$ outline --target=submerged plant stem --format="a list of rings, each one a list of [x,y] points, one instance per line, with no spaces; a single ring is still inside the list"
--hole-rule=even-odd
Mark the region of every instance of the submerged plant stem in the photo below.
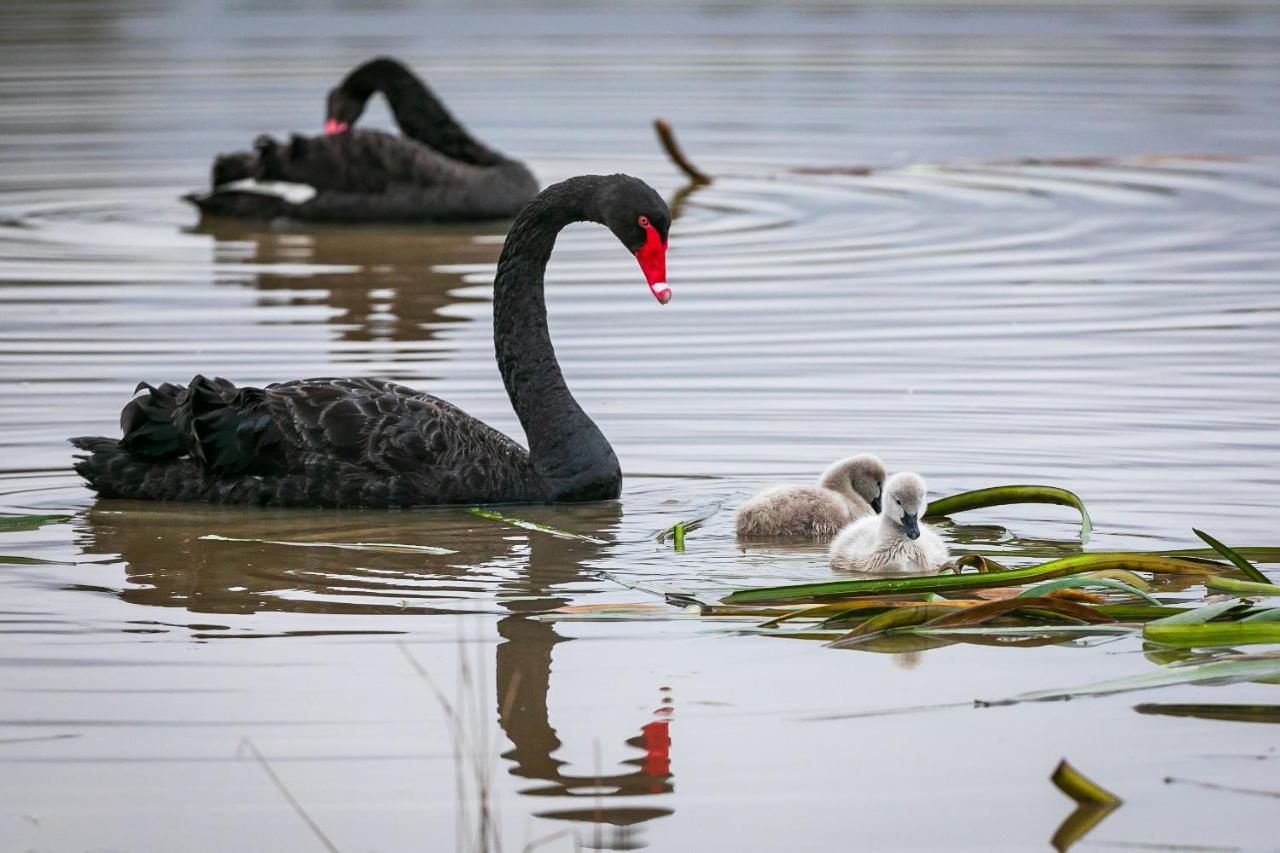
[[[273,784],[300,818],[306,824],[313,834],[330,853],[340,853],[339,849],[327,836],[292,793],[249,737],[244,737],[241,742],[240,747],[237,751],[238,755],[247,752],[257,761]]]

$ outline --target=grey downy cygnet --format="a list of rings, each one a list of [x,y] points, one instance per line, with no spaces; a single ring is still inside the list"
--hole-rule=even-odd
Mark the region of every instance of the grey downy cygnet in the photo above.
[[[739,508],[735,516],[737,536],[744,538],[803,538],[825,542],[852,521],[879,511],[881,493],[886,474],[883,463],[872,454],[862,454],[842,459],[830,466],[815,485],[784,485],[771,488],[751,498]]]
[[[927,507],[925,480],[915,473],[899,473],[890,478],[885,486],[880,515],[861,518],[844,528],[831,544],[830,561],[833,568],[865,573],[934,573],[950,560],[947,548],[937,533],[919,521]]]

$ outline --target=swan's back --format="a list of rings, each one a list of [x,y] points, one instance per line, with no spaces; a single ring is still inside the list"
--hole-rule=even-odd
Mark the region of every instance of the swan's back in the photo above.
[[[824,541],[833,536],[851,520],[852,514],[847,501],[834,491],[817,486],[785,485],[769,489],[750,499],[740,507],[735,516],[736,529],[739,536],[746,538],[760,538],[781,537],[806,538]]]

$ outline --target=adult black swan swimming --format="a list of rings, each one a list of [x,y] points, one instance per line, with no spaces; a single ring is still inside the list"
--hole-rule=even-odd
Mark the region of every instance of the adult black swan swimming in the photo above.
[[[205,214],[267,220],[280,218],[339,223],[380,222],[441,222],[509,218],[538,193],[538,184],[526,166],[478,142],[463,128],[416,75],[396,59],[378,58],[357,67],[329,94],[324,136],[312,137],[295,135],[286,143],[264,136],[255,141],[255,151],[218,156],[212,170],[212,191],[184,196]],[[353,129],[370,96],[383,92],[404,135]]]
[[[653,294],[664,305],[672,294],[665,282],[665,261],[670,215],[664,200],[643,181],[625,175],[576,177],[548,188],[519,212],[506,239],[494,283],[494,338],[501,377],[527,437],[529,450],[442,399],[377,379],[314,379],[241,389],[224,380],[195,377],[188,386],[143,384],[121,413],[122,438],[82,437],[70,440],[90,455],[78,457],[75,468],[102,497],[281,506],[380,507],[467,503],[584,501],[616,498],[620,491],[621,469],[609,442],[573,398],[560,371],[548,330],[542,278],[558,232],[570,223],[586,220],[606,225],[637,258]]]

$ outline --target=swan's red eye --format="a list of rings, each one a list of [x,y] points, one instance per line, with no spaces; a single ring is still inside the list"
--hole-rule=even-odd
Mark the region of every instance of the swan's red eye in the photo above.
[[[647,216],[641,215],[638,219],[638,224],[643,228],[647,228],[650,226],[650,222]]]

